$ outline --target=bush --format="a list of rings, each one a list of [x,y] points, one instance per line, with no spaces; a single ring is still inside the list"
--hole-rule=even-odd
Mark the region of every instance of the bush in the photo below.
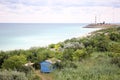
[[[113,57],[111,61],[112,64],[115,64],[119,66],[120,68],[120,53],[116,53],[112,54],[112,56]]]
[[[72,54],[73,56],[74,50],[72,49],[65,49],[63,53],[63,60],[68,60],[72,61],[73,59]]]
[[[65,67],[65,68],[60,70],[56,70],[56,72],[54,72],[55,78],[54,80],[119,80],[120,74],[120,69],[116,66],[109,63],[109,59],[105,58],[101,58],[103,59],[98,60],[100,59],[93,59],[95,60],[91,59],[81,62],[75,62],[75,63],[78,67],[76,69],[69,67]]]
[[[26,74],[30,72],[33,72],[34,70],[35,69],[31,66],[22,66],[20,70],[18,71],[22,72],[26,73]]]
[[[120,34],[117,32],[113,32],[109,34],[111,40],[114,41],[119,41],[120,39]]]
[[[92,52],[93,54],[94,48],[92,46],[87,46],[89,47],[86,47],[87,54],[89,57]]]
[[[55,67],[58,69],[71,68],[75,68],[76,70],[77,66],[74,62],[68,61],[62,61],[64,62],[59,62],[55,63]]]
[[[120,57],[114,57],[113,59],[112,57],[111,63],[114,64],[118,65],[120,68]]]
[[[2,64],[2,68],[9,69],[17,69],[17,70],[21,69],[21,68],[27,61],[26,62],[26,57],[23,55],[17,56],[19,55],[15,55],[13,56],[12,56],[4,61],[3,66]]]
[[[73,53],[72,57],[73,55],[73,60],[80,60],[85,57],[86,53],[86,50],[82,49],[81,50],[77,50]]]
[[[13,71],[0,71],[0,80],[28,80],[26,76],[25,77],[25,73],[21,72]]]
[[[120,53],[120,44],[118,43],[112,43],[110,44],[109,45],[109,49],[107,49],[111,52],[118,53]]]
[[[51,44],[47,47],[51,48],[55,48],[55,44]]]

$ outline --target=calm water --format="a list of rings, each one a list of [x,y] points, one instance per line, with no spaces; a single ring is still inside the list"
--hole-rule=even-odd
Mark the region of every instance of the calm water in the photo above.
[[[96,30],[97,29],[89,28],[83,28],[83,27],[88,24],[60,24],[54,23],[56,24],[44,23],[43,24],[37,23],[0,23],[0,50],[6,50],[23,49],[27,49],[31,47],[38,46],[47,46],[47,45],[52,43],[56,43],[60,41],[65,41],[63,40],[68,39],[74,37],[78,37],[84,35],[88,33]]]

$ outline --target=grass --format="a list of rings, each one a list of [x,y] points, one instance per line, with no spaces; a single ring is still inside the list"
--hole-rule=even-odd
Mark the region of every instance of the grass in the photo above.
[[[119,80],[120,76],[120,68],[115,65],[111,64],[110,61],[111,60],[110,57],[109,57],[103,54],[106,54],[104,53],[96,53],[98,52],[94,53],[91,55],[93,56],[81,62],[73,62],[79,67],[75,69],[73,68],[65,68],[61,70],[56,70],[53,74],[55,75],[55,79],[53,80]]]

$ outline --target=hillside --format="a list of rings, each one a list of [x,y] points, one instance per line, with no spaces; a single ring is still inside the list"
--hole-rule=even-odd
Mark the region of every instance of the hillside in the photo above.
[[[0,69],[1,67],[0,76],[0,80],[25,80],[38,80],[45,79],[43,76],[46,76],[44,73],[40,73],[40,75],[39,75],[39,71],[36,75],[36,69],[37,71],[39,70],[40,66],[39,63],[45,60],[50,59],[54,60],[58,59],[62,61],[60,63],[56,63],[54,64],[57,68],[56,70],[51,73],[47,74],[47,75],[48,76],[53,78],[50,79],[57,80],[103,80],[119,80],[120,74],[120,27],[118,26],[116,27],[105,28],[98,31],[96,31],[92,33],[88,36],[83,38],[74,38],[63,41],[65,42],[60,42],[56,44],[51,44],[47,47],[34,47],[28,50],[23,50],[5,51],[7,52],[1,51],[0,54]],[[31,62],[35,64],[32,66],[24,66],[25,63],[29,63],[27,62]],[[4,73],[8,73],[9,71],[9,75]],[[43,75],[42,78],[41,75]],[[22,78],[19,77],[21,76]]]
[[[79,80],[118,80],[120,76],[120,27],[112,27],[108,28],[105,28],[98,31],[93,32],[90,36],[86,37],[81,39],[82,38],[75,38],[68,40],[67,40],[60,44],[64,46],[64,49],[69,49],[65,54],[63,51],[63,56],[64,60],[63,64],[65,68],[58,70],[53,74],[56,76],[54,80],[74,80],[72,79]],[[71,51],[73,50],[74,50],[72,54]],[[72,60],[71,58],[72,56]]]

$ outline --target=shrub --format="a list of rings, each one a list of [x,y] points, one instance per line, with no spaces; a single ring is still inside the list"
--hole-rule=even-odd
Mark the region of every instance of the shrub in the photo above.
[[[26,57],[24,55],[20,55],[20,56],[15,55],[13,56],[12,56],[4,61],[4,62],[2,66],[3,68],[8,69],[17,69],[17,70],[21,69],[21,68],[27,61],[26,62]]]
[[[86,46],[86,51],[88,56],[90,56],[91,53],[93,53],[94,49],[92,46],[88,46],[87,48]]]
[[[55,44],[51,44],[47,47],[51,48],[55,48]]]
[[[78,67],[76,69],[69,67],[65,67],[65,68],[60,70],[56,70],[56,72],[54,72],[55,78],[54,80],[119,80],[120,74],[119,76],[120,70],[117,66],[116,66],[109,63],[109,59],[107,62],[107,59],[102,58],[101,60],[96,60],[98,59],[93,60],[93,59],[81,62],[74,62],[76,63]]]
[[[11,71],[0,71],[0,80],[28,80],[24,73],[23,72]]]
[[[120,68],[120,53],[116,53],[112,54],[113,59],[112,57],[111,62],[113,64],[114,64],[118,65]]]
[[[73,60],[80,60],[85,57],[86,53],[86,50],[82,49],[81,50],[77,50],[73,53],[72,57],[73,55]]]
[[[32,71],[34,71],[33,67],[31,66],[22,66],[20,70],[18,71],[22,72],[26,73],[26,74]]]
[[[117,32],[113,32],[109,34],[111,40],[114,41],[119,41],[120,39],[120,34]]]
[[[120,57],[113,57],[111,61],[112,64],[115,64],[119,66],[120,68]]]
[[[72,49],[65,49],[63,53],[63,60],[68,60],[72,61],[73,59],[72,54],[73,56],[74,50]]]
[[[74,62],[70,61],[62,61],[64,62],[59,62],[55,63],[55,67],[58,69],[71,68],[75,68],[76,70],[77,66]]]
[[[109,49],[107,49],[111,52],[118,53],[120,53],[120,44],[118,43],[112,43],[110,44],[109,45]]]

